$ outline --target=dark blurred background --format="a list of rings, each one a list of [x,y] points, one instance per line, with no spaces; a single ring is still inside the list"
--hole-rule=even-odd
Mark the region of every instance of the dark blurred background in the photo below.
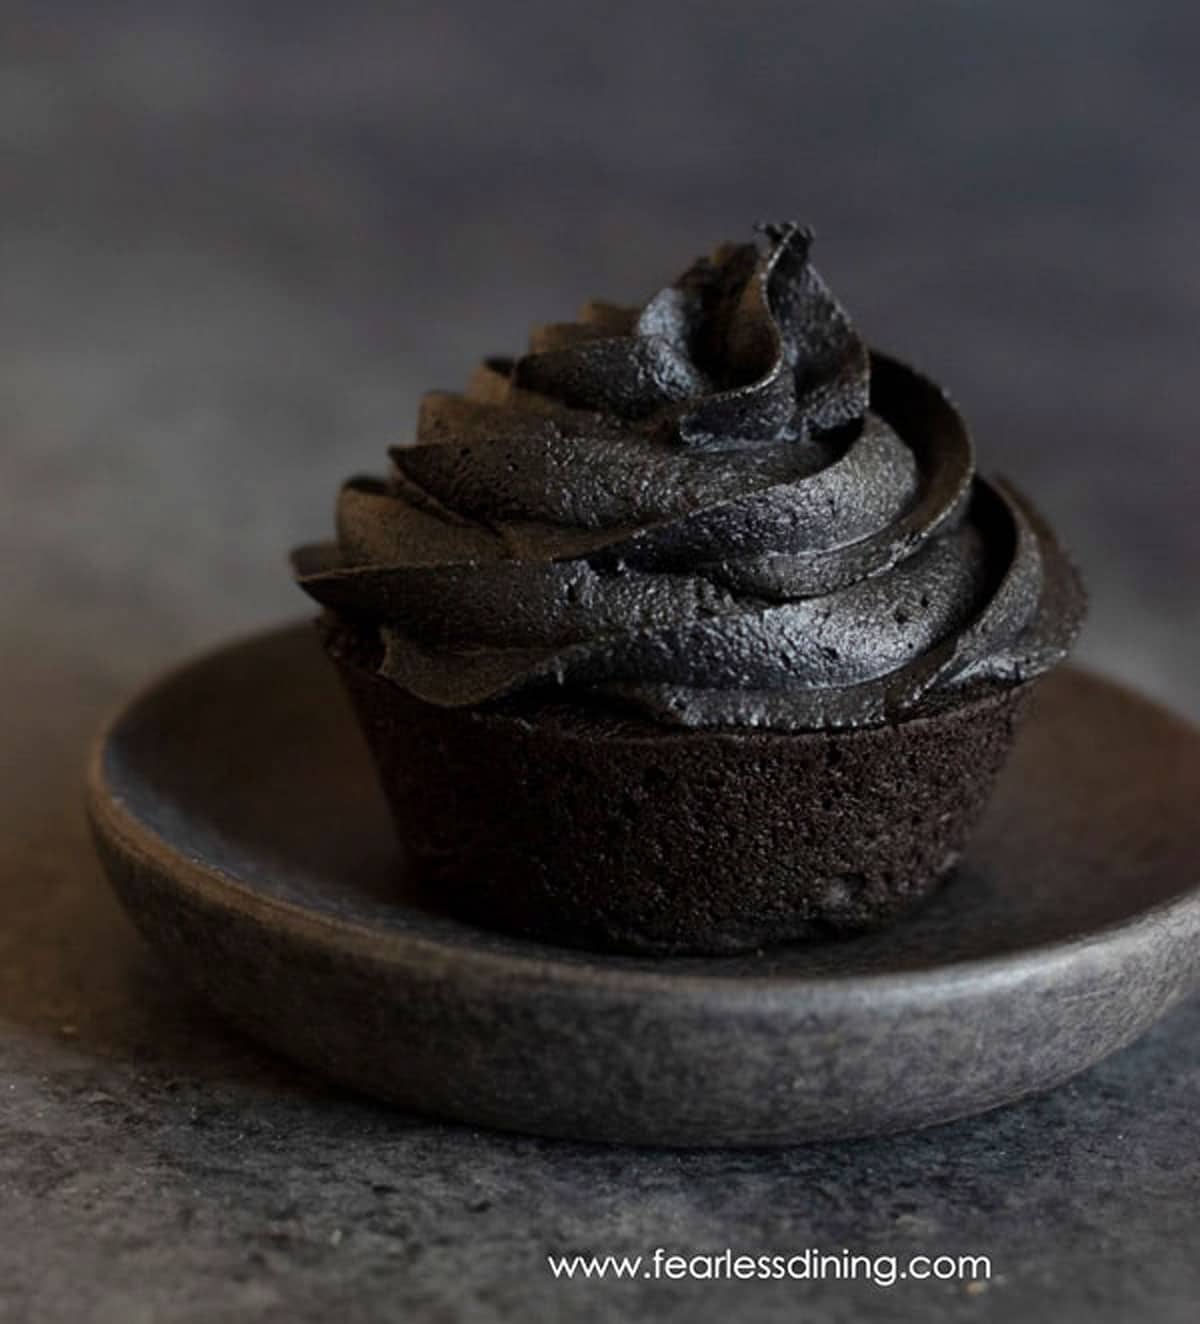
[[[1057,522],[1091,582],[1094,613],[1081,650],[1088,660],[1200,714],[1195,380],[1200,368],[1200,101],[1195,94],[1200,12],[1194,4],[1057,3],[645,4],[258,5],[210,3],[5,5],[0,34],[0,410],[0,603],[6,672],[34,696],[81,711],[167,657],[306,608],[285,571],[285,549],[328,529],[335,486],[348,472],[380,466],[385,446],[408,437],[421,390],[460,383],[481,354],[519,346],[530,323],[568,316],[587,295],[638,300],[720,239],[744,237],[757,218],[801,218],[818,228],[818,265],[869,336],[941,378],[972,419],[983,466],[1015,476]]]

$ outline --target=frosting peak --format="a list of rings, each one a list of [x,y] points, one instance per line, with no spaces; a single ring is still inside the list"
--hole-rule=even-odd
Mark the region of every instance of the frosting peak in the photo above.
[[[800,729],[873,723],[932,704],[968,683],[1020,680],[1045,670],[1065,655],[1083,614],[1079,581],[1043,522],[1014,489],[977,478],[967,430],[956,410],[930,381],[867,347],[810,263],[811,231],[790,224],[764,228],[767,245],[724,245],[636,310],[590,302],[575,322],[539,327],[524,357],[486,360],[465,394],[431,392],[421,403],[416,445],[395,450],[388,480],[352,479],[339,496],[337,543],[300,549],[294,559],[302,587],[327,608],[380,631],[384,674],[427,703],[458,707],[559,691],[622,703],[666,724]]]
[[[701,258],[638,311],[597,304],[586,305],[579,322],[539,328],[528,353],[514,364],[512,379],[515,389],[547,394],[568,407],[611,414],[646,431],[690,448],[721,449],[749,442],[800,440],[863,417],[869,404],[868,351],[846,315],[809,262],[812,231],[791,224],[764,228],[772,246],[764,257],[756,245],[724,245],[710,258]]]

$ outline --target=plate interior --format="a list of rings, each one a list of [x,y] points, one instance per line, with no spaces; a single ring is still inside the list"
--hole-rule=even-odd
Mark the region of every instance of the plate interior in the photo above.
[[[399,949],[413,932],[453,945],[491,948],[513,957],[735,979],[747,975],[830,980],[884,972],[915,972],[1087,938],[1188,892],[1200,878],[1200,852],[1193,826],[1200,795],[1200,740],[1190,727],[1163,709],[1091,674],[1066,668],[1044,681],[986,816],[962,865],[919,911],[888,932],[816,944],[797,944],[731,957],[635,958],[553,948],[471,927],[444,914],[412,881],[347,702],[308,624],[252,639],[175,672],[136,702],[115,726],[103,755],[107,784],[142,825],[173,848],[225,875],[232,884],[395,937]]]

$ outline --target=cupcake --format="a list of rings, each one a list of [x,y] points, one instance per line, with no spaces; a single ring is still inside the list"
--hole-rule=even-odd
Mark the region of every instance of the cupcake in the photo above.
[[[761,244],[723,245],[637,309],[592,301],[575,321],[537,327],[523,357],[486,359],[464,393],[432,392],[421,403],[415,444],[393,450],[387,478],[353,478],[339,493],[336,542],[300,548],[292,558],[300,585],[323,607],[319,630],[356,709],[411,864],[440,903],[472,921],[567,945],[640,952],[715,953],[887,925],[951,872],[986,801],[1036,679],[1065,657],[1083,615],[1080,581],[1043,519],[1013,486],[976,475],[970,436],[957,410],[931,380],[867,346],[810,263],[811,232],[791,224],[765,227]]]

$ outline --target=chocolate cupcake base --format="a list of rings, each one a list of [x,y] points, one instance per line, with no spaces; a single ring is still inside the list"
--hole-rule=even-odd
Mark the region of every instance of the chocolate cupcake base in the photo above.
[[[376,672],[367,635],[325,622],[321,634],[353,701],[404,844],[427,887],[461,918],[556,944],[639,953],[728,953],[791,940],[864,930],[889,924],[931,892],[957,861],[1011,745],[1031,684],[992,688],[925,715],[871,728],[801,733],[670,729],[565,705],[520,712],[441,708],[419,701]]]

